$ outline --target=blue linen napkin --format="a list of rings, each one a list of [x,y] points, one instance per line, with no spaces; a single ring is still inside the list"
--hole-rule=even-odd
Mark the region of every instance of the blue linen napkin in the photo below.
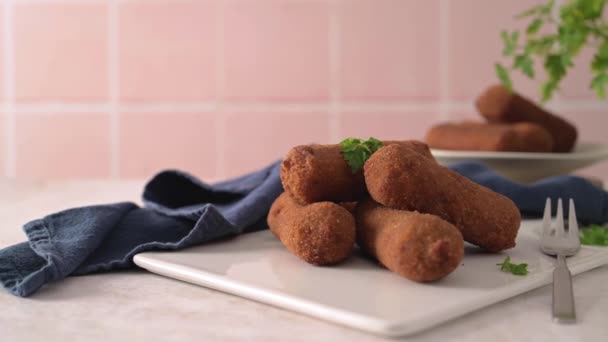
[[[177,171],[165,171],[155,176],[145,187],[143,195],[145,206],[141,208],[132,203],[120,203],[71,209],[50,215],[26,224],[24,228],[29,241],[0,250],[0,283],[13,294],[24,297],[31,295],[47,283],[69,276],[134,267],[132,260],[134,255],[143,251],[165,249],[179,249],[226,236],[266,228],[265,218],[273,201],[282,191],[279,173],[280,163],[276,162],[261,170],[235,179],[212,185],[205,184],[188,174]],[[450,167],[457,172],[512,199],[524,214],[542,216],[545,198],[574,198],[579,220],[589,223],[603,223],[608,221],[608,193],[596,187],[586,180],[572,176],[553,177],[531,184],[518,184],[501,177],[481,164],[473,162],[463,162]]]
[[[542,217],[546,198],[551,198],[553,202],[553,214],[556,210],[555,201],[559,198],[566,200],[572,198],[575,204],[577,220],[585,225],[594,223],[601,224],[608,222],[608,193],[584,178],[568,175],[550,177],[528,184],[517,183],[501,176],[479,162],[468,161],[454,164],[448,167],[477,183],[486,187],[511,199],[517,206],[523,214],[532,217]]]
[[[29,241],[0,250],[0,283],[14,295],[25,297],[31,295],[47,283],[59,280],[69,275],[80,275],[96,272],[134,267],[132,260],[134,255],[143,251],[165,249],[179,249],[230,235],[266,228],[266,215],[273,201],[282,191],[279,173],[279,161],[261,170],[238,178],[212,185],[204,184],[189,174],[177,171],[160,172],[145,187],[143,195],[144,208],[131,203],[120,203],[76,208],[49,215],[28,223],[23,227]]]

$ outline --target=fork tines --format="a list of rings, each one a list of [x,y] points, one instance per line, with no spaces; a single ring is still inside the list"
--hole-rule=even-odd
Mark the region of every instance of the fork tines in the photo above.
[[[551,219],[551,199],[547,197],[543,218],[543,236],[547,237],[552,236],[561,237],[565,236],[564,220],[562,200],[561,198],[558,199],[555,220],[555,226],[552,228]],[[578,238],[579,234],[578,225],[576,217],[574,202],[572,198],[569,199],[568,230],[568,238]]]

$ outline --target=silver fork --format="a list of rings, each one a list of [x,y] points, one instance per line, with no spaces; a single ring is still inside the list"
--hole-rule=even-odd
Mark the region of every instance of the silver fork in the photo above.
[[[543,219],[543,229],[540,247],[543,253],[557,256],[557,260],[553,276],[553,306],[552,311],[554,320],[561,323],[572,323],[576,321],[576,317],[572,283],[572,277],[566,262],[566,257],[575,255],[580,250],[580,240],[573,199],[569,199],[568,232],[564,230],[564,219],[562,205],[562,199],[559,198],[557,204],[557,210],[554,227],[551,223],[551,200],[547,197]]]

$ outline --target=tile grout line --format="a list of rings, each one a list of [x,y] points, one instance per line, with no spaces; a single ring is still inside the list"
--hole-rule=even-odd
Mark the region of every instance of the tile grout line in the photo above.
[[[442,121],[447,121],[450,115],[447,104],[450,98],[449,85],[450,80],[449,77],[449,66],[448,61],[450,60],[449,35],[449,22],[450,4],[449,0],[440,0],[439,5],[439,64],[440,104],[439,119]]]
[[[453,109],[470,109],[471,100],[435,101],[417,101],[383,102],[356,101],[331,103],[325,102],[267,102],[221,103],[221,106],[214,102],[182,103],[175,102],[159,103],[129,103],[125,104],[117,103],[116,107],[118,112],[144,112],[152,114],[157,113],[161,114],[170,111],[177,113],[214,113],[218,111],[227,112],[260,111],[295,113],[300,113],[312,110],[328,110],[333,106],[350,111],[363,111],[368,110],[391,111],[438,110],[442,107],[448,110]],[[59,113],[82,114],[81,115],[107,113],[112,109],[112,103],[108,102],[42,102],[38,103],[12,104],[13,112],[20,115],[41,114],[55,115]],[[583,99],[566,99],[559,97],[559,106],[565,109],[573,109],[597,111],[606,110],[606,101]]]
[[[340,138],[341,102],[340,81],[340,54],[341,24],[338,12],[339,0],[333,0],[329,2],[328,25],[328,47],[329,69],[329,105],[327,109],[329,124],[329,138],[331,143],[337,143]]]
[[[108,68],[108,82],[110,101],[108,111],[110,118],[110,162],[109,169],[111,178],[120,178],[120,124],[118,107],[119,87],[119,60],[118,56],[119,42],[118,32],[119,18],[118,0],[110,0],[108,4],[107,24],[108,26],[107,30]]]
[[[214,126],[216,147],[215,148],[215,161],[216,165],[215,170],[215,177],[222,180],[226,174],[225,159],[226,128],[224,106],[225,84],[226,74],[224,58],[225,54],[225,35],[224,28],[225,24],[224,9],[224,2],[221,1],[216,4],[215,29],[216,29],[215,36],[216,63],[215,67],[216,77],[216,88],[215,95],[216,101]]]
[[[4,129],[5,137],[5,168],[4,172],[6,177],[13,179],[16,175],[16,123],[14,98],[15,96],[15,62],[14,57],[15,53],[14,44],[14,32],[13,25],[14,13],[13,11],[14,7],[13,0],[5,0],[3,10],[3,44],[2,48],[3,52],[4,68],[4,80],[5,102],[4,107],[5,111],[4,115],[6,120]]]

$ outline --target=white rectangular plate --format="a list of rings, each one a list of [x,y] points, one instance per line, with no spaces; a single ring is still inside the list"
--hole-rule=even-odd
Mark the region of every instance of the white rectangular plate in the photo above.
[[[517,239],[517,247],[500,254],[485,253],[470,245],[465,246],[465,257],[460,267],[447,277],[435,283],[421,284],[410,281],[378,266],[375,262],[356,253],[344,263],[333,267],[314,267],[292,256],[269,231],[256,232],[175,252],[147,252],[136,255],[134,260],[137,265],[156,273],[301,313],[339,324],[385,336],[403,336],[415,333],[475,310],[545,285],[551,283],[554,259],[540,253],[538,246],[539,221],[524,221]],[[608,263],[608,249],[584,247],[575,257],[568,258],[568,263],[574,275]],[[517,276],[500,271],[496,264],[502,262],[506,254],[516,263],[528,262],[529,275]]]

